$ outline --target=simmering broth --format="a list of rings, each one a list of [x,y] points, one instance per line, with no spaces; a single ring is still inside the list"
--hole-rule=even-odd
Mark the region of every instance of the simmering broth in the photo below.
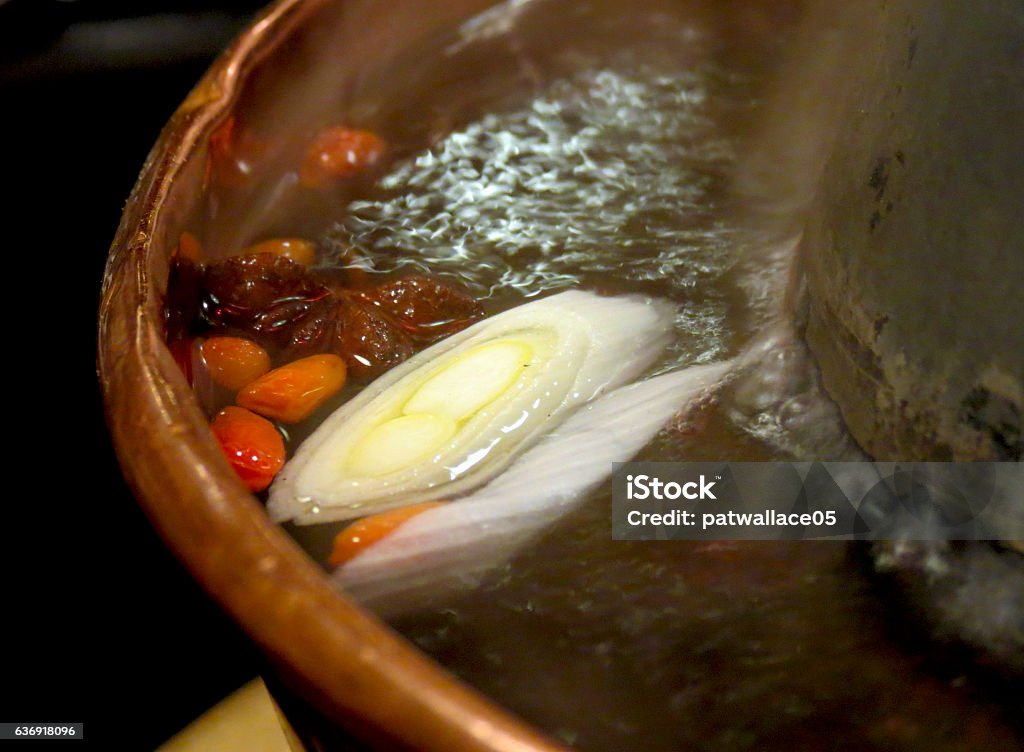
[[[234,249],[272,230],[318,232],[319,271],[345,279],[392,280],[410,272],[433,275],[466,288],[490,315],[559,291],[580,288],[615,294],[640,293],[675,305],[673,342],[645,376],[749,354],[751,363],[714,394],[684,410],[639,454],[638,459],[740,460],[860,458],[830,402],[823,396],[784,303],[794,241],[749,221],[745,202],[731,188],[745,139],[756,126],[771,75],[791,32],[791,5],[644,2],[511,1],[460,25],[437,29],[397,68],[411,72],[352,108],[388,138],[389,159],[305,211],[292,172],[247,195],[248,208],[223,203],[221,219],[239,212]],[[1009,748],[1020,742],[999,706],[978,695],[974,680],[935,668],[891,627],[888,610],[870,589],[859,554],[838,543],[613,543],[608,483],[500,566],[423,602],[391,598],[367,604],[448,669],[568,744],[587,750],[787,749],[811,747],[929,749]],[[362,387],[349,384],[285,433],[289,452]],[[341,523],[286,527],[316,560],[326,564]],[[205,397],[211,414],[225,402],[216,389]]]

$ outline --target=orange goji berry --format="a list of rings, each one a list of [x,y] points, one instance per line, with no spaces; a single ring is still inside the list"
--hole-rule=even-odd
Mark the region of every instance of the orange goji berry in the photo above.
[[[332,180],[346,178],[359,173],[374,165],[384,153],[386,147],[384,141],[373,132],[343,127],[332,127],[322,131],[316,135],[308,147],[299,172],[300,183],[309,187],[318,187]]]
[[[245,485],[254,492],[266,489],[285,463],[285,448],[281,434],[271,422],[243,408],[230,406],[223,409],[212,422],[211,427],[231,465]]]
[[[203,253],[201,244],[197,236],[192,233],[184,230],[179,237],[179,241],[174,253],[193,263],[198,264],[202,262]]]
[[[209,147],[204,182],[209,182],[211,178],[217,186],[229,189],[239,188],[251,180],[264,164],[267,156],[275,145],[266,137],[255,133],[251,128],[246,128],[232,116],[227,119],[209,136]]]
[[[266,373],[270,367],[270,358],[266,350],[255,342],[244,338],[227,336],[219,336],[207,339],[201,346],[201,352],[211,378],[225,388],[237,391]]]
[[[237,396],[237,404],[262,415],[286,423],[295,423],[304,420],[318,407],[342,388],[346,379],[346,365],[340,357],[330,354],[323,354],[305,357],[270,371],[245,387]]]
[[[243,255],[248,255],[260,253],[270,253],[290,259],[305,266],[311,266],[315,261],[316,247],[312,242],[298,238],[273,238],[251,245],[243,251]]]
[[[367,548],[391,534],[397,528],[412,518],[430,509],[442,506],[442,502],[425,502],[383,512],[366,517],[348,526],[338,533],[333,542],[333,548],[328,561],[331,566],[337,567],[347,562]]]

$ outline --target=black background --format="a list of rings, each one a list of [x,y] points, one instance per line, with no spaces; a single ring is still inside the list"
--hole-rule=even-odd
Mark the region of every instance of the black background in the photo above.
[[[3,359],[4,462],[7,478],[2,527],[0,722],[84,721],[87,747],[151,749],[259,671],[259,658],[245,638],[192,581],[157,538],[124,485],[105,428],[95,370],[96,317],[104,262],[123,204],[160,129],[211,61],[263,3],[251,0],[135,2],[0,0],[0,260],[5,291],[0,310],[9,348]]]

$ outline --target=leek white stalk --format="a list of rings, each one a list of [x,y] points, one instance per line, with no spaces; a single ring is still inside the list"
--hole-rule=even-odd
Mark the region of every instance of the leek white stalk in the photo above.
[[[588,491],[609,477],[613,462],[628,461],[683,407],[722,382],[732,370],[733,361],[687,368],[617,389],[580,409],[556,430],[516,460],[502,475],[471,495],[418,515],[335,571],[335,580],[348,592],[384,616],[419,607],[444,592],[476,585],[485,572],[503,563],[542,530],[576,507]]]
[[[575,409],[603,392],[631,381],[652,363],[668,342],[672,310],[665,304],[637,296],[605,297],[583,291],[570,291],[508,310],[441,341],[389,372],[332,414],[301,446],[271,487],[268,509],[273,519],[308,524],[353,518],[420,501],[457,496],[485,484]]]

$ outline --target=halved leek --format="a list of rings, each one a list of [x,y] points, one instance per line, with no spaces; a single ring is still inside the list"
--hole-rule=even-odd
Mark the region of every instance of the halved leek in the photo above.
[[[273,518],[308,524],[351,518],[415,502],[456,495],[486,483],[576,407],[638,376],[667,345],[672,311],[664,304],[637,296],[603,297],[589,292],[570,291],[512,309],[455,334],[393,369],[331,415],[301,446],[271,487],[268,509]]]
[[[334,579],[349,593],[384,617],[419,608],[449,591],[473,587],[486,572],[510,559],[523,545],[578,505],[586,492],[610,476],[613,462],[629,461],[678,410],[719,385],[733,372],[735,361],[724,362],[695,366],[622,387],[584,406],[483,488],[468,496],[417,515],[337,569]]]

